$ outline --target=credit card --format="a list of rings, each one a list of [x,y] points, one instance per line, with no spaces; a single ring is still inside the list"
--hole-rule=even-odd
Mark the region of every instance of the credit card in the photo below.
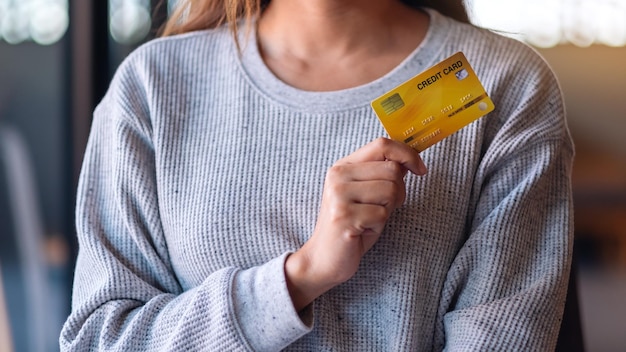
[[[404,143],[421,152],[474,121],[494,110],[494,105],[463,53],[459,52],[410,79],[383,95],[372,101],[371,105],[390,138]]]

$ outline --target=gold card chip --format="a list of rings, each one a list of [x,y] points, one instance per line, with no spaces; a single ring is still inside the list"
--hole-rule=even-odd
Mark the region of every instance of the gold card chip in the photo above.
[[[405,106],[404,102],[398,93],[397,93],[381,101],[381,105],[387,115],[389,115],[403,107]]]

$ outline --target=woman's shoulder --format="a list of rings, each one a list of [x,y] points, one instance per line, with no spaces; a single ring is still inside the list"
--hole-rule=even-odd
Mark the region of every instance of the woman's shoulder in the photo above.
[[[227,28],[221,27],[220,28],[195,31],[177,35],[153,39],[139,46],[128,55],[117,68],[111,84],[111,89],[121,91],[125,94],[147,90],[163,90],[181,80],[188,80],[194,77],[203,77],[210,75],[225,63],[235,62],[237,57],[237,50],[232,35]]]
[[[220,27],[214,29],[200,30],[171,36],[155,38],[143,44],[134,50],[125,60],[131,62],[138,61],[155,65],[170,65],[174,63],[192,63],[200,58],[206,62],[214,58],[225,55],[232,55],[235,49],[233,38],[227,28]]]
[[[493,134],[505,127],[518,131],[528,128],[541,128],[541,138],[547,140],[567,137],[565,125],[565,110],[561,90],[556,76],[547,62],[535,48],[504,33],[448,19],[446,28],[447,37],[444,49],[446,55],[459,51],[463,52],[496,107],[493,113],[489,113],[489,127]],[[513,136],[516,132],[507,134]],[[533,130],[538,134],[539,129]]]
[[[201,81],[207,81],[207,78],[214,74],[224,62],[233,62],[232,58],[236,58],[236,47],[230,33],[227,29],[218,28],[191,32],[183,34],[154,39],[139,46],[125,58],[116,70],[105,96],[98,106],[99,110],[115,108],[123,111],[125,115],[149,115],[150,105],[153,99],[161,99],[174,91],[174,87],[188,87]]]

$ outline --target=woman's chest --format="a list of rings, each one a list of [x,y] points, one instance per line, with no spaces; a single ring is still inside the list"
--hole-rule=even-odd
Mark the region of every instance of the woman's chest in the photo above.
[[[315,227],[326,171],[333,163],[384,133],[377,120],[364,116],[341,117],[334,121],[308,116],[264,116],[258,113],[254,117],[250,113],[218,118],[196,126],[176,125],[155,149],[160,214],[171,263],[184,289],[198,285],[211,273],[225,267],[248,268],[265,262],[287,251],[296,251],[308,238]],[[435,253],[439,242],[449,244],[441,233],[460,238],[466,213],[463,197],[469,197],[468,182],[459,182],[458,168],[434,167],[426,178],[407,177],[407,202],[391,218],[378,250],[383,249],[390,256],[417,256],[428,245]]]

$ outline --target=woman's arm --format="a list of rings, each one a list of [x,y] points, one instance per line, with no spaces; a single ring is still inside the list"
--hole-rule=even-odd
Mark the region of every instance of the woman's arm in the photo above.
[[[126,62],[116,76],[109,92],[96,111],[79,184],[76,215],[79,252],[76,267],[72,311],[64,326],[60,339],[61,349],[65,351],[110,350],[120,351],[139,350],[279,350],[312,329],[300,319],[291,302],[284,275],[285,253],[262,265],[250,268],[225,267],[208,275],[199,286],[184,290],[172,266],[161,222],[152,129],[145,89],[138,77],[142,72]],[[253,334],[262,330],[264,334]]]
[[[573,216],[570,177],[573,154],[573,146],[566,126],[563,103],[556,80],[546,65],[529,50],[523,50],[519,55],[526,68],[511,68],[514,78],[508,77],[502,86],[496,106],[501,106],[490,117],[486,130],[484,156],[474,179],[472,207],[468,215],[467,238],[450,268],[442,294],[442,301],[439,311],[442,323],[438,328],[435,345],[446,350],[514,350],[545,351],[554,349],[560,326],[570,267],[573,236]]]

